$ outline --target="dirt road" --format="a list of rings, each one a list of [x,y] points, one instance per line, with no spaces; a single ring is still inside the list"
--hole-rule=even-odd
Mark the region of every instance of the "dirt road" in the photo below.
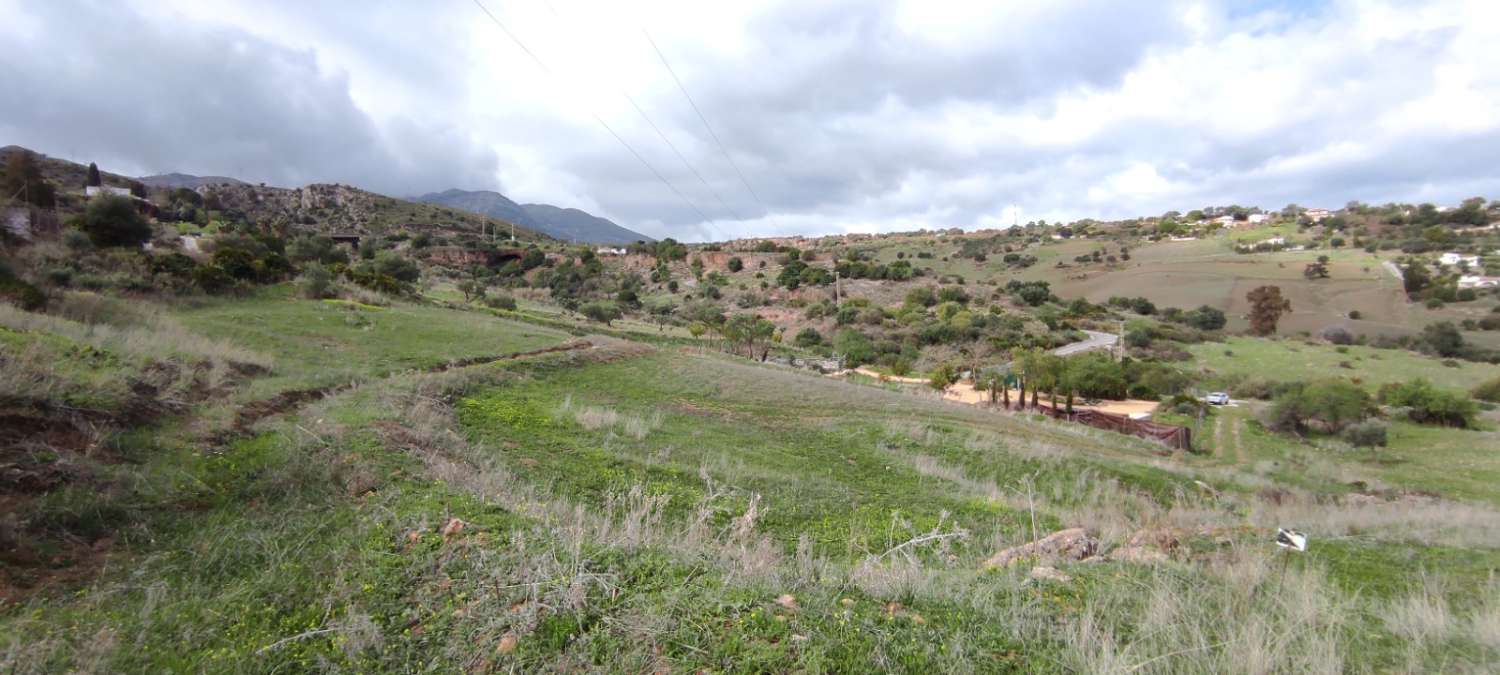
[[[1059,356],[1066,356],[1114,346],[1119,338],[1116,334],[1085,330],[1089,337],[1083,341],[1070,344],[1054,349],[1053,353]]]

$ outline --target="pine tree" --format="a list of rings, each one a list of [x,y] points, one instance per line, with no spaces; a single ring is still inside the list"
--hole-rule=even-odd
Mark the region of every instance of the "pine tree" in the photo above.
[[[102,185],[102,179],[98,168],[96,164],[91,162],[88,166],[87,173],[86,186],[98,187]]]

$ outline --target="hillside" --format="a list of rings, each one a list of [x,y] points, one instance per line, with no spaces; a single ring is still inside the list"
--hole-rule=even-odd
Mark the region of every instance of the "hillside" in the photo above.
[[[43,176],[58,189],[59,193],[82,192],[87,180],[87,165],[36,153],[20,146],[11,145],[0,147],[0,166],[3,166],[13,152],[31,152],[38,159]],[[115,187],[130,187],[137,182],[135,178],[110,172],[101,167],[100,172],[101,182],[105,185]]]
[[[138,178],[140,182],[151,188],[162,188],[171,189],[178,188],[197,189],[204,186],[213,185],[244,185],[245,182],[234,178],[222,176],[198,176],[180,173],[169,173],[160,175],[146,176]]]
[[[246,185],[219,185],[203,187],[205,198],[225,209],[241,213],[256,223],[284,223],[292,229],[329,233],[394,234],[399,231],[454,235],[509,237],[513,228],[509,221],[444,206],[398,199],[349,186],[333,184],[315,184],[293,189]],[[538,240],[547,236],[523,225],[514,229],[515,235],[522,240]]]
[[[233,178],[172,173],[138,179],[112,173],[101,167],[102,182],[107,186],[135,187],[158,205],[165,206],[176,203],[171,191],[182,188],[199,193],[203,209],[196,211],[197,225],[208,226],[216,217],[225,220],[241,219],[252,225],[279,228],[284,233],[411,235],[422,233],[445,238],[463,237],[471,242],[514,235],[523,242],[545,240],[547,236],[525,226],[512,228],[511,222],[466,211],[394,198],[350,186],[331,184],[315,184],[293,189],[250,184]],[[81,208],[88,165],[35,153],[44,177],[56,187],[68,210]],[[0,147],[0,167],[10,153],[26,150],[17,146]]]
[[[626,244],[638,241],[655,241],[649,237],[622,227],[606,219],[594,216],[578,209],[562,208],[544,204],[519,204],[499,193],[491,191],[468,191],[452,189],[442,192],[418,196],[415,201],[442,205],[503,219],[546,234],[555,239],[585,243]]]

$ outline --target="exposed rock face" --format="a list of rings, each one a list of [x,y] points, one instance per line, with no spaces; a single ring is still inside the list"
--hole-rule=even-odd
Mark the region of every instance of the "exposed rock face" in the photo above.
[[[1071,528],[1056,532],[1038,540],[1022,545],[1002,550],[984,562],[982,568],[987,569],[1006,567],[1023,560],[1083,560],[1091,557],[1097,553],[1099,546],[1098,539],[1090,535],[1082,528]]]

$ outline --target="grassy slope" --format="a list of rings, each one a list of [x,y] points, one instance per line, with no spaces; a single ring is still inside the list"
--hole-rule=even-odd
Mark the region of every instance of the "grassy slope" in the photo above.
[[[1426,378],[1438,387],[1466,392],[1481,383],[1500,377],[1500,365],[1460,361],[1456,367],[1444,366],[1443,360],[1412,352],[1351,345],[1342,352],[1332,345],[1307,343],[1291,340],[1269,340],[1235,337],[1220,343],[1201,343],[1187,347],[1196,362],[1219,373],[1241,377],[1255,377],[1278,381],[1305,380],[1319,378],[1356,378],[1372,392],[1382,384]],[[1352,368],[1341,367],[1340,363],[1348,363]]]
[[[290,285],[270,288],[247,300],[216,300],[177,313],[183,324],[206,335],[228,339],[249,348],[277,355],[272,376],[255,381],[251,395],[262,395],[288,389],[311,388],[390,374],[402,370],[429,367],[453,360],[499,355],[550,346],[568,337],[562,331],[505,321],[484,314],[459,312],[421,305],[397,304],[390,307],[361,306],[345,302],[296,299]]]
[[[74,495],[68,509],[119,530],[119,564],[91,586],[0,612],[0,670],[451,670],[996,671],[1053,672],[1145,666],[1143,672],[1234,670],[1257,658],[1280,670],[1477,667],[1498,657],[1457,626],[1421,643],[1399,639],[1382,619],[1427,570],[1446,612],[1487,617],[1472,590],[1500,565],[1495,549],[1405,542],[1402,530],[1351,535],[1306,521],[1318,544],[1276,583],[1262,517],[1250,494],[1256,486],[1214,458],[1164,461],[1145,442],[721,359],[616,345],[593,354],[550,356],[435,375],[402,374],[352,390],[225,447],[210,449],[170,424],[126,439],[143,477],[132,491]],[[331,342],[373,364],[356,373],[366,377],[474,353],[495,354],[537,338],[531,327],[437,308],[397,307],[371,319],[402,327],[400,335],[339,324],[340,310],[285,298],[263,297],[185,311],[183,322],[273,355],[278,371],[259,388],[335,380],[350,373],[322,358]],[[1063,565],[1072,583],[1029,582],[1024,571],[979,573],[977,563],[999,547],[1030,539],[1033,504],[1039,530],[1080,523],[1098,527],[1115,547],[1128,529],[1161,524],[1208,522],[1230,534],[1191,539],[1204,560],[1153,567],[1118,563]],[[970,533],[902,550],[888,550],[922,533],[952,534]],[[1221,504],[1193,497],[1195,477],[1224,491]],[[438,531],[452,517],[468,523],[459,534]],[[1284,595],[1259,592],[1269,582],[1290,589]]]
[[[1404,300],[1399,282],[1381,267],[1382,261],[1395,259],[1389,252],[1377,255],[1354,249],[1300,251],[1243,255],[1231,251],[1237,241],[1264,238],[1278,230],[1274,228],[1246,228],[1199,240],[1151,244],[1132,250],[1132,260],[1112,267],[1091,266],[1060,269],[1041,263],[1017,275],[1023,279],[1048,280],[1060,297],[1084,297],[1097,303],[1115,295],[1148,297],[1161,306],[1189,308],[1207,304],[1227,312],[1231,330],[1244,330],[1248,306],[1244,296],[1257,285],[1277,285],[1292,302],[1294,312],[1283,319],[1279,331],[1284,334],[1306,331],[1316,333],[1329,325],[1341,325],[1359,333],[1400,335],[1413,333],[1429,322],[1481,317],[1495,304],[1491,301],[1457,303],[1435,310]],[[1304,266],[1321,255],[1329,255],[1331,278],[1312,282],[1301,276]],[[1500,334],[1473,331],[1465,337],[1485,345],[1500,345]],[[1069,260],[1077,242],[1044,246],[1042,250],[1067,250]],[[1361,311],[1361,320],[1348,320],[1350,310]]]

